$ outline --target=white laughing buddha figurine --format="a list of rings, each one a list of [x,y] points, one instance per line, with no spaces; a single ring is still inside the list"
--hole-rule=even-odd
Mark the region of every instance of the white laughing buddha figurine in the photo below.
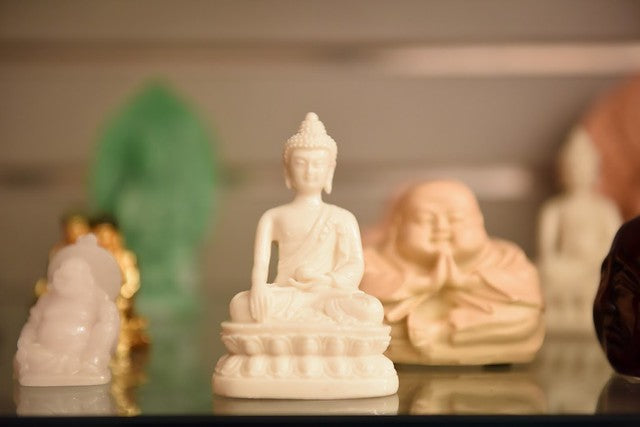
[[[56,253],[49,264],[47,290],[31,310],[29,318],[22,330],[18,341],[15,362],[15,370],[20,384],[24,386],[48,386],[93,385],[108,383],[111,377],[108,365],[116,344],[120,326],[118,310],[115,303],[122,281],[121,271],[116,261],[107,250],[99,247],[95,235],[89,234],[79,238],[77,243],[65,247]]]
[[[213,377],[213,391],[222,396],[254,398],[325,399],[371,397],[389,395],[397,392],[398,378],[392,362],[382,354],[390,342],[390,328],[383,325],[384,309],[378,300],[358,289],[364,270],[364,263],[359,230],[355,217],[344,209],[322,202],[322,190],[330,194],[337,155],[336,143],[328,134],[315,113],[308,113],[298,132],[286,142],[283,153],[286,185],[296,193],[293,202],[265,211],[257,226],[251,289],[237,294],[230,303],[231,321],[222,323],[222,339],[228,351],[217,363]],[[267,283],[271,246],[276,241],[279,255],[277,273],[274,283]]]

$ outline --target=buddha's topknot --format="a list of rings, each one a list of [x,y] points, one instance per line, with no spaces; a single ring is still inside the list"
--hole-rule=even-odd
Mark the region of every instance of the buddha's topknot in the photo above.
[[[285,163],[288,163],[292,150],[296,148],[320,148],[327,149],[330,153],[332,157],[332,161],[335,162],[337,157],[337,146],[335,141],[327,133],[324,125],[315,113],[309,112],[301,124],[298,132],[287,140],[284,146],[283,157]]]

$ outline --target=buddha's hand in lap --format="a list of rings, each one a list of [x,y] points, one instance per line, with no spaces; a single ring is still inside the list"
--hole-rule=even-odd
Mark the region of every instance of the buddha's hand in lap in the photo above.
[[[327,275],[322,275],[314,277],[307,277],[303,279],[299,279],[289,278],[287,283],[291,286],[303,291],[312,291],[327,290],[332,288],[333,281],[331,277]]]
[[[255,285],[251,288],[249,301],[250,307],[250,311],[252,318],[258,322],[263,322],[268,317],[269,307],[269,296],[266,283],[263,284]]]
[[[288,284],[291,286],[303,291],[316,291],[324,289],[330,289],[333,285],[333,279],[327,274],[320,273],[314,269],[302,265],[295,270],[294,277],[288,279]]]

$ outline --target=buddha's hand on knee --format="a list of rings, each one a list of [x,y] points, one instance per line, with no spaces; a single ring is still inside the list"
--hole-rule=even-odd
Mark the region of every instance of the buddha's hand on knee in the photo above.
[[[293,277],[296,281],[306,283],[312,281],[320,275],[315,269],[303,265],[295,269]]]
[[[250,293],[249,303],[251,316],[258,322],[262,322],[266,320],[268,316],[269,306],[269,295],[267,291],[267,283],[252,286]]]

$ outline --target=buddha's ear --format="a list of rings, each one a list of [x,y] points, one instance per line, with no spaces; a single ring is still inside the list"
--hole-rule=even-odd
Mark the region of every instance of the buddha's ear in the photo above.
[[[291,179],[290,178],[288,170],[285,167],[284,177],[285,175],[285,184],[287,189],[292,189]]]
[[[330,169],[327,175],[327,179],[324,186],[324,190],[327,194],[331,194],[332,188],[332,183],[335,170],[335,164],[333,164],[330,168]]]

